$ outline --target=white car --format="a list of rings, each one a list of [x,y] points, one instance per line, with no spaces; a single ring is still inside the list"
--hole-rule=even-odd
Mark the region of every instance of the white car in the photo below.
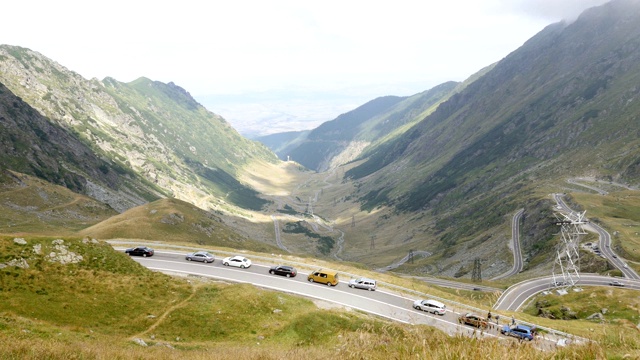
[[[429,312],[435,314],[441,315],[445,315],[446,311],[446,305],[438,301],[434,300],[416,300],[413,304],[413,308],[417,310]]]
[[[232,257],[227,257],[222,260],[222,264],[226,266],[231,266],[243,268],[249,268],[252,264],[250,260],[242,256],[234,256]]]

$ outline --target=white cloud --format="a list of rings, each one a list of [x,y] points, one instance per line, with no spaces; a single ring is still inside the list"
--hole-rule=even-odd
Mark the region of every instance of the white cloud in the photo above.
[[[609,0],[521,0],[502,0],[502,6],[507,9],[522,13],[527,16],[535,17],[554,22],[562,20],[572,21],[576,19],[585,9],[600,5],[609,2]]]
[[[363,100],[387,94],[409,95],[448,80],[461,81],[483,67],[501,59],[550,23],[577,14],[580,10],[605,2],[601,0],[451,0],[447,1],[409,0],[384,1],[376,0],[329,0],[314,2],[296,0],[172,1],[126,1],[22,0],[2,4],[3,19],[0,23],[0,43],[23,46],[39,52],[88,78],[110,76],[127,83],[141,76],[164,82],[173,81],[197,97],[212,94],[237,94],[275,89],[345,92],[360,89]]]

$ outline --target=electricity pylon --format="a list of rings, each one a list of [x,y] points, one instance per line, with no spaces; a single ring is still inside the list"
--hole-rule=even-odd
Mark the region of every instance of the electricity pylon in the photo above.
[[[471,277],[473,282],[482,282],[481,265],[481,259],[479,258],[475,258]]]
[[[586,211],[579,213],[572,212],[568,214],[561,214],[562,217],[555,215],[557,220],[555,224],[561,226],[561,233],[562,241],[558,246],[556,252],[556,257],[553,268],[553,281],[552,286],[559,288],[567,288],[575,286],[580,281],[580,274],[579,270],[580,266],[579,251],[579,247],[581,236],[587,234],[583,227],[587,222],[585,216]]]

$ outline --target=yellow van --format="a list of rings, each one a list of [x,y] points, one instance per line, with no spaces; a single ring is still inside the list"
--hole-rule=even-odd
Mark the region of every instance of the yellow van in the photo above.
[[[316,282],[324,284],[328,286],[336,286],[339,281],[339,277],[337,272],[329,270],[320,269],[309,274],[308,277],[308,282]]]

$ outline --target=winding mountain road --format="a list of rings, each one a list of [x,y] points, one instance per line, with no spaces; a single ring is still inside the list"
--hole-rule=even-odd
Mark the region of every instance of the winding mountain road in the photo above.
[[[555,289],[552,276],[547,276],[534,279],[530,279],[511,286],[506,290],[502,294],[495,304],[493,308],[497,310],[508,311],[517,311],[526,304],[527,301],[535,295],[544,291],[551,291]],[[626,280],[622,281],[621,279],[593,274],[581,274],[578,286],[610,286],[611,282],[615,280],[624,282],[626,288],[640,290],[640,281],[634,280]]]
[[[427,251],[414,251],[411,253],[406,255],[401,259],[393,263],[392,264],[382,268],[375,269],[375,271],[380,272],[384,272],[392,270],[397,268],[407,262],[413,256],[420,255],[424,257],[427,257],[432,255],[432,253]]]
[[[211,264],[197,263],[186,261],[184,253],[168,251],[157,251],[153,257],[133,257],[131,258],[147,268],[172,275],[193,276],[205,278],[213,278],[232,282],[252,284],[259,287],[298,295],[339,305],[348,309],[354,309],[402,323],[434,326],[452,336],[458,335],[483,338],[490,337],[516,344],[517,340],[499,334],[499,328],[508,322],[508,317],[504,316],[501,324],[490,323],[489,327],[482,331],[458,322],[459,315],[469,312],[484,316],[485,310],[441,299],[446,302],[447,310],[444,316],[436,315],[413,309],[413,302],[417,299],[434,298],[410,289],[405,289],[389,284],[380,283],[377,291],[367,291],[349,288],[345,280],[351,274],[343,274],[342,281],[335,288],[308,282],[304,272],[299,272],[298,276],[291,278],[267,274],[271,265],[261,263],[260,259],[255,259],[251,268],[241,269],[223,266],[218,258]],[[582,341],[574,336],[553,329],[538,327],[546,330],[533,345],[541,349],[553,349],[560,340],[572,339]],[[122,242],[111,242],[116,245]]]
[[[598,225],[594,223],[587,223],[585,230],[599,233],[599,247],[604,257],[614,266],[621,271],[625,278],[617,278],[592,274],[581,274],[577,286],[612,286],[612,281],[619,281],[625,284],[625,288],[640,290],[640,278],[634,270],[627,266],[623,260],[611,250],[611,238],[608,232]],[[540,292],[547,291],[551,291],[556,287],[551,283],[554,281],[552,276],[538,278],[527,280],[514,285],[505,290],[497,301],[493,307],[497,310],[517,311],[532,297]],[[575,213],[562,199],[563,194],[553,194],[553,197],[557,204],[556,209],[568,213]]]
[[[606,259],[610,263],[619,270],[620,270],[625,277],[631,279],[640,280],[640,276],[631,268],[626,264],[627,263],[611,250],[611,237],[609,233],[597,224],[589,222],[585,227],[586,230],[598,233],[599,237],[599,248],[602,254]],[[553,197],[557,204],[559,210],[570,213],[575,213],[562,199],[563,194],[553,194]]]
[[[522,271],[523,267],[523,261],[520,247],[519,232],[520,220],[524,212],[524,209],[520,209],[512,218],[512,248],[514,260],[513,266],[511,270],[495,277],[489,280],[493,281],[509,277],[517,274]]]

